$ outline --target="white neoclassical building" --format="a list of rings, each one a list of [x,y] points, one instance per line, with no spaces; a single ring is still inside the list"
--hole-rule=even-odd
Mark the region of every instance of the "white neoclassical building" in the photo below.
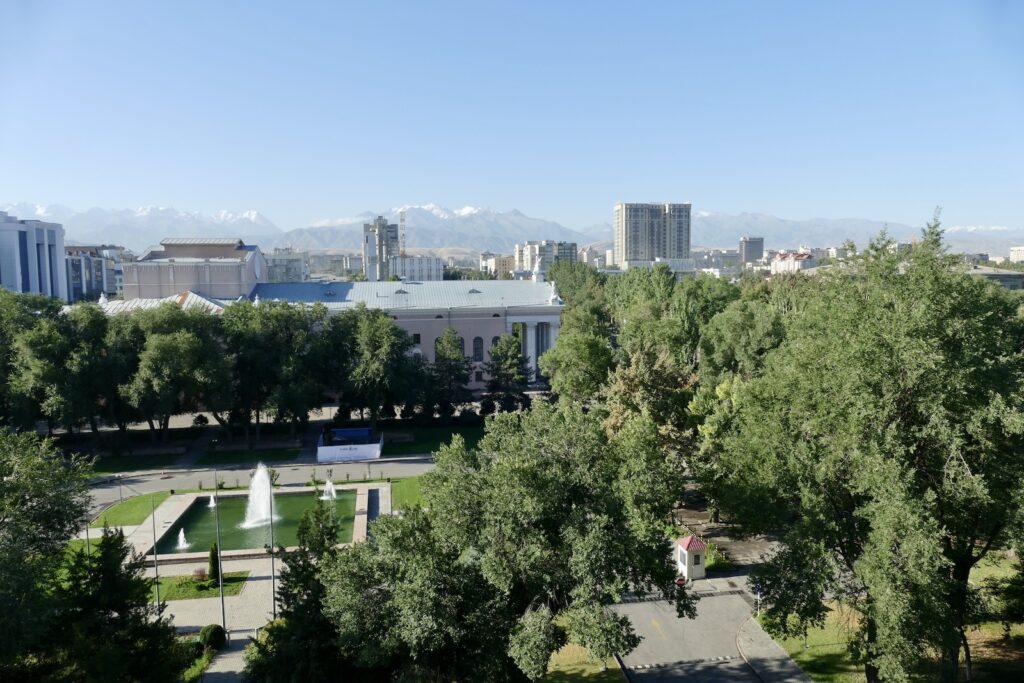
[[[414,352],[433,362],[436,339],[450,326],[462,340],[464,351],[473,364],[469,389],[483,389],[486,381],[484,365],[490,358],[490,350],[500,336],[518,329],[522,332],[523,353],[535,375],[538,369],[537,359],[555,344],[559,333],[563,304],[551,283],[530,281],[500,280],[459,280],[455,281],[309,282],[256,284],[247,295],[237,299],[218,299],[186,291],[170,297],[116,301],[101,300],[100,305],[111,315],[138,309],[155,307],[168,302],[184,306],[198,306],[212,314],[222,313],[225,307],[244,299],[261,302],[282,301],[297,305],[323,304],[332,314],[361,305],[386,311],[400,328],[410,334],[414,343]]]

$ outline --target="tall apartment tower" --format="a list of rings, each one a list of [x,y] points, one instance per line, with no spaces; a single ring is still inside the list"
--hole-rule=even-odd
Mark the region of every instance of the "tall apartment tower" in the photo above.
[[[648,204],[619,202],[614,207],[614,262],[621,268],[631,261],[652,262],[657,258],[668,259],[684,259],[690,257],[691,213],[691,204]]]
[[[374,222],[364,224],[363,233],[363,271],[368,281],[384,281],[389,279],[390,273],[389,265],[391,257],[396,257],[400,255],[399,225],[395,224],[389,224],[383,216],[378,216]]]
[[[761,259],[764,255],[764,239],[761,237],[754,237],[744,236],[740,238],[739,247],[739,260],[741,264],[752,263]]]

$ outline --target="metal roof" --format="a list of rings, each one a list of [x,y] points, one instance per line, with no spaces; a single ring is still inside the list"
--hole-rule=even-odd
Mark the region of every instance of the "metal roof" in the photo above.
[[[102,301],[98,304],[107,315],[116,315],[141,310],[152,309],[170,303],[178,306],[183,309],[198,307],[208,313],[217,314],[222,314],[225,306],[219,301],[212,300],[190,291],[187,291],[164,298],[117,300]]]
[[[391,310],[404,309],[491,308],[516,307],[562,307],[562,302],[557,296],[551,283],[523,281],[464,280],[416,282],[411,281],[266,283],[256,285],[250,297],[266,301],[278,300],[294,303],[322,303],[331,308],[350,308],[362,303],[368,307]]]
[[[195,246],[199,245],[220,246],[244,246],[243,240],[237,237],[214,238],[192,237],[172,237],[161,240],[160,244],[165,245],[190,245]]]

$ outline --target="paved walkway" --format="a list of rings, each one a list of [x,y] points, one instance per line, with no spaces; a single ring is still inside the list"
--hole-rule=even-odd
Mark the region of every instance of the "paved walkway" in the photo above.
[[[642,642],[634,651],[621,658],[627,678],[634,682],[717,681],[733,681],[737,683],[754,683],[811,682],[788,656],[751,618],[754,600],[747,591],[744,576],[700,580],[693,583],[692,591],[700,597],[695,620],[676,617],[675,607],[666,601],[632,597],[613,607],[615,613],[629,617]]]

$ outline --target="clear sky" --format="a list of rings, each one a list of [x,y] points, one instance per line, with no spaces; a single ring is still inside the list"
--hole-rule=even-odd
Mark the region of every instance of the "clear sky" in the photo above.
[[[282,228],[404,204],[474,205],[522,211],[576,228],[610,220],[614,201],[693,201],[695,210],[766,212],[789,218],[864,217],[919,225],[941,204],[947,225],[1024,225],[1024,2],[593,2],[423,2],[81,1],[2,0],[0,12],[0,202],[62,203],[77,208],[161,205],[196,211],[259,209]]]

